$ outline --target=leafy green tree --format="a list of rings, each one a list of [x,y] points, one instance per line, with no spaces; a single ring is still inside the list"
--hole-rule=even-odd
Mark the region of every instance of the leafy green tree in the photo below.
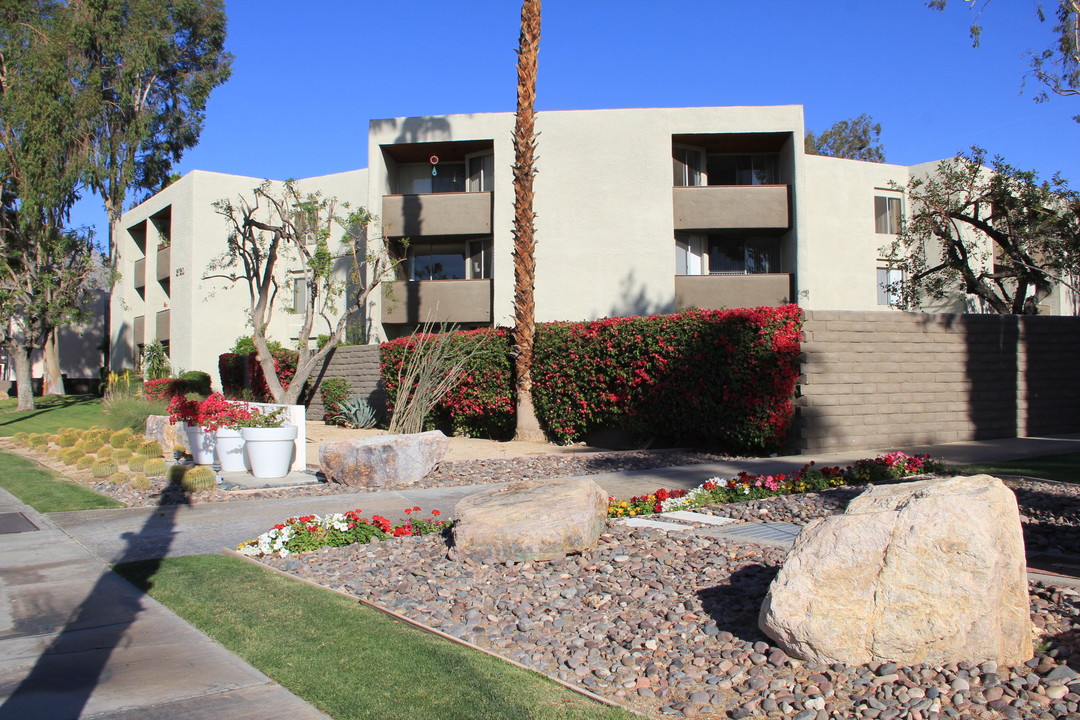
[[[86,98],[72,79],[79,71],[77,56],[72,51],[68,6],[49,0],[0,0],[0,319],[0,342],[15,365],[19,410],[34,408],[30,371],[30,352],[43,348],[56,327],[78,319],[93,287],[89,280],[96,266],[90,234],[65,228],[85,169],[85,140],[88,134]]]
[[[1028,51],[1030,74],[1040,81],[1047,90],[1062,96],[1080,96],[1080,0],[1057,0],[1052,14],[1048,15],[1041,2],[1035,4],[1035,13],[1040,22],[1053,22],[1051,45],[1040,51]],[[982,32],[981,15],[990,0],[966,0],[975,16],[970,28],[970,35],[974,48],[979,46]],[[947,6],[948,0],[930,0],[927,4],[929,8],[941,11]],[[1049,99],[1046,90],[1034,96],[1037,103]],[[1073,118],[1080,123],[1080,114]]]
[[[805,153],[810,154],[882,163],[885,162],[885,152],[879,141],[881,130],[880,124],[874,122],[872,117],[867,114],[863,114],[853,119],[838,121],[818,135],[808,130],[805,137]]]
[[[941,162],[932,174],[910,180],[905,189],[912,210],[893,245],[882,249],[883,256],[907,269],[907,280],[898,287],[889,288],[901,295],[904,306],[917,307],[927,299],[944,299],[958,289],[978,299],[984,307],[1000,314],[1039,314],[1039,304],[1061,284],[1078,292],[1076,279],[1080,269],[1080,198],[1059,175],[1042,182],[1035,172],[1019,171],[996,156],[987,168],[985,150],[974,148],[969,152]]]
[[[116,227],[130,191],[157,192],[171,181],[173,164],[199,140],[210,92],[230,77],[232,56],[224,51],[226,18],[222,0],[69,0],[73,15],[71,32],[81,65],[82,81],[94,104],[94,122],[87,180],[90,189],[102,199],[109,218],[109,248],[113,249]]]
[[[249,297],[249,316],[253,329],[252,341],[271,393],[276,403],[296,404],[308,378],[334,348],[344,339],[349,320],[368,310],[368,296],[393,273],[395,266],[386,257],[366,253],[366,229],[372,218],[362,207],[350,212],[348,204],[316,193],[302,193],[293,181],[287,181],[279,190],[266,180],[247,197],[225,198],[213,203],[217,212],[229,221],[227,251],[210,265],[203,278],[245,283]],[[302,285],[302,294],[285,293],[291,298],[300,297],[304,308],[288,307],[282,310],[297,314],[302,321],[298,333],[298,360],[294,378],[283,388],[277,376],[267,332],[276,307],[282,281],[286,276]],[[313,351],[310,343],[319,329],[329,336],[326,342]]]

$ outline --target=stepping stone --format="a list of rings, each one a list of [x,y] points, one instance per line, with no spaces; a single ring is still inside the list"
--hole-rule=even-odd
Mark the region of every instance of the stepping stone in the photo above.
[[[667,531],[678,531],[683,532],[692,531],[693,528],[686,526],[673,523],[634,517],[636,518],[620,518],[619,522],[631,527],[645,527],[659,529]]]
[[[732,518],[722,517],[688,511],[674,511],[672,512],[664,513],[663,517],[687,522],[691,522],[712,525],[724,525],[739,522]]]

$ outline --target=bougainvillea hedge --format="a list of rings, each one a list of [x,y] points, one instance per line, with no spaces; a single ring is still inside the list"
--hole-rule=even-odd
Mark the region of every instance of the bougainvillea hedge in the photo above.
[[[440,342],[448,340],[455,345],[456,355],[475,352],[464,367],[461,381],[454,387],[437,407],[429,421],[430,427],[441,427],[462,435],[503,439],[510,437],[514,430],[514,407],[511,397],[511,364],[507,329],[471,330],[433,338]],[[381,374],[386,391],[388,407],[392,408],[397,398],[400,372],[405,358],[418,343],[415,335],[381,344]]]
[[[256,354],[244,354],[226,353],[219,356],[219,373],[224,394],[227,398],[248,400],[259,402],[272,402],[272,397]],[[274,360],[275,371],[283,387],[287,386],[295,374],[298,357],[297,351],[284,349],[270,350]]]
[[[538,324],[533,375],[535,404],[541,423],[553,438],[562,442],[576,441],[592,430],[616,427],[631,430],[637,437],[662,443],[699,444],[733,450],[766,450],[782,444],[791,425],[800,346],[801,313],[795,305],[782,307],[715,311],[694,310],[672,315],[605,319],[591,322]],[[507,330],[459,332],[449,340],[464,345],[484,341],[483,351],[472,360],[461,382],[439,407],[431,421],[462,433],[499,438],[512,434],[511,370]],[[383,377],[391,407],[397,394],[398,369],[415,340],[407,337],[382,345]]]

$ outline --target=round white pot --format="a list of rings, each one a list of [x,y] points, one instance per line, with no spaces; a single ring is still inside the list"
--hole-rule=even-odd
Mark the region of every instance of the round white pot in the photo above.
[[[222,472],[245,472],[247,468],[245,463],[244,448],[245,443],[240,430],[225,428],[219,428],[216,432],[216,455]]]
[[[298,434],[298,429],[295,425],[278,428],[242,428],[241,432],[244,442],[244,453],[253,476],[259,478],[278,478],[287,475],[291,466],[295,450],[294,442]]]
[[[185,425],[185,429],[191,454],[196,465],[212,465],[215,460],[215,433],[208,433],[200,426],[193,427]]]

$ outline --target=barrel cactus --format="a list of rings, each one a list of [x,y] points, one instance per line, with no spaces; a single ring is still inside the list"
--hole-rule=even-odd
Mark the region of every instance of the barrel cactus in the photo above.
[[[138,446],[136,450],[137,454],[147,457],[160,457],[163,453],[163,448],[159,442],[151,440],[143,440]]]
[[[153,477],[154,476],[161,476],[166,473],[167,467],[164,459],[159,457],[157,458],[148,458],[143,469],[146,475]]]
[[[94,478],[107,478],[118,471],[118,469],[115,463],[109,460],[99,460],[91,466],[91,473]]]
[[[136,454],[126,461],[129,469],[136,472],[140,471],[144,471],[148,458],[142,455]]]
[[[186,491],[194,493],[211,489],[217,485],[217,477],[213,470],[206,466],[197,466],[187,471],[183,476],[181,481],[183,486]]]
[[[120,472],[116,472],[108,476],[107,481],[113,485],[124,485],[129,483],[130,478],[126,473]]]
[[[85,455],[77,459],[76,463],[76,467],[83,469],[90,469],[97,461],[95,457],[91,455]]]

